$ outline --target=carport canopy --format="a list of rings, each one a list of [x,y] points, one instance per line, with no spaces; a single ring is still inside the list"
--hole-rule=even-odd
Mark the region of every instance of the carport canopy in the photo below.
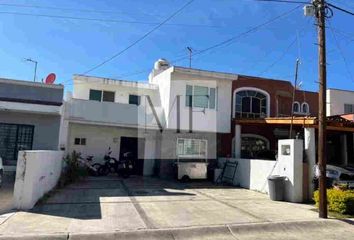
[[[237,124],[250,124],[261,125],[265,124],[266,125],[287,125],[302,126],[308,128],[318,128],[318,118],[316,117],[268,117],[270,118],[256,119],[236,119],[235,122]],[[354,114],[347,114],[345,115],[339,115],[331,116],[327,117],[327,129],[330,130],[348,132],[354,132]]]

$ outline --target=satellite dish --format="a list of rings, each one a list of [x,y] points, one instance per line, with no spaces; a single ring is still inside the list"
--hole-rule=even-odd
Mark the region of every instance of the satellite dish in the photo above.
[[[51,73],[46,77],[45,82],[47,84],[53,84],[56,78],[56,75],[53,73]]]

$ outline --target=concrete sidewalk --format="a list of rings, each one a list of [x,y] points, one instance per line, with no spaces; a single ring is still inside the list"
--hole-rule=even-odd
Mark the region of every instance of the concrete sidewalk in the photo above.
[[[43,204],[38,206],[32,212],[18,212],[0,225],[0,238],[6,239],[27,236],[31,239],[39,239],[40,234],[44,239],[168,239],[172,237],[176,239],[262,239],[251,234],[264,232],[265,236],[284,235],[288,239],[303,239],[301,238],[288,238],[289,231],[299,234],[313,234],[316,228],[320,232],[319,236],[326,236],[324,231],[329,228],[328,235],[337,237],[335,229],[341,230],[342,233],[351,233],[354,239],[353,225],[336,221],[319,221],[312,206],[270,201],[266,195],[243,189],[215,186],[209,183],[183,184],[176,182],[150,178],[141,178],[133,177],[125,180],[109,177],[107,178],[91,178],[58,191]],[[239,235],[239,238],[234,238],[234,234]]]

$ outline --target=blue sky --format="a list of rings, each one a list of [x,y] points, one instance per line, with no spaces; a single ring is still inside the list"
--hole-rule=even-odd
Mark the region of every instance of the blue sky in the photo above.
[[[54,15],[74,17],[110,19],[139,22],[160,23],[188,1],[178,0],[137,0],[133,1],[119,0],[0,0],[0,73],[0,77],[27,80],[33,79],[33,65],[22,60],[29,57],[38,60],[38,80],[52,72],[57,73],[57,82],[66,84],[67,90],[71,89],[71,75],[83,73],[126,47],[153,28],[154,24],[141,24],[102,22],[14,15],[3,12],[9,12]],[[196,0],[168,23],[178,25],[165,25],[136,45],[112,61],[90,73],[90,75],[130,80],[146,81],[149,73],[145,71],[152,68],[154,61],[161,57],[171,60],[187,56],[186,46],[190,46],[197,52],[243,32],[297,6],[296,4],[263,3],[250,0]],[[221,71],[293,81],[295,58],[301,58],[299,80],[303,82],[303,89],[317,91],[317,61],[316,30],[313,19],[303,16],[302,7],[289,15],[276,21],[229,44],[193,57],[193,67],[210,70]],[[328,70],[328,87],[354,90],[354,63],[353,59],[354,45],[354,30],[348,27],[354,25],[354,17],[335,10],[334,17],[329,20],[337,40],[335,41],[331,30],[327,28]],[[37,8],[1,5],[7,3],[32,6],[52,7],[104,11],[104,13]],[[346,0],[332,0],[331,2],[354,12],[354,2]],[[188,67],[188,59],[175,64]]]

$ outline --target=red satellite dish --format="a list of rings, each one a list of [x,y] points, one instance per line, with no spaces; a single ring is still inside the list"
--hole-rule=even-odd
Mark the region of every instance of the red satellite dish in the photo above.
[[[45,83],[48,84],[53,84],[56,78],[56,75],[54,73],[50,73],[46,78]]]

